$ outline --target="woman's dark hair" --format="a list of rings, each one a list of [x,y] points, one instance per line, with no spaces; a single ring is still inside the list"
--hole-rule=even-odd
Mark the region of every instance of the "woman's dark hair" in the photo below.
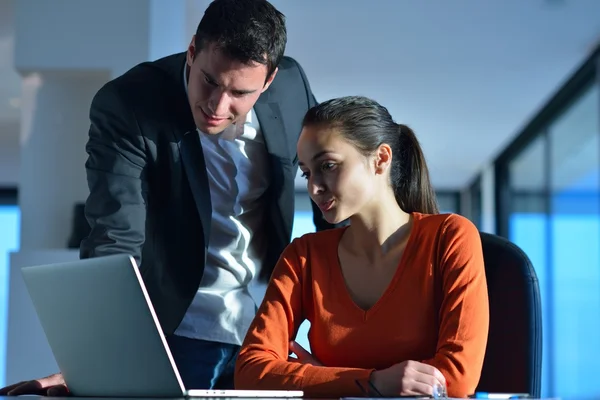
[[[287,33],[285,23],[285,16],[266,0],[213,0],[207,8],[196,30],[195,41],[196,55],[207,46],[214,43],[220,50],[233,59],[243,63],[256,62],[267,66],[267,79],[271,76],[279,64],[284,54],[287,40]]]
[[[435,192],[431,184],[428,170],[425,159],[419,143],[413,131],[405,125],[395,123],[388,110],[373,100],[360,96],[350,96],[330,100],[317,105],[309,110],[305,116],[303,126],[323,125],[338,130],[340,134],[366,156],[370,156],[383,144],[389,145],[392,150],[392,161],[390,174],[392,187],[397,201],[402,210],[406,212],[417,212],[429,214],[435,214],[439,213]]]

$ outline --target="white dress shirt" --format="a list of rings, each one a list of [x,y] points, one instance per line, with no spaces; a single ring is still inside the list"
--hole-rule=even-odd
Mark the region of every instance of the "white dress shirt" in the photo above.
[[[255,314],[256,304],[248,289],[249,285],[259,273],[266,251],[266,236],[263,230],[265,206],[264,196],[269,184],[268,155],[256,113],[252,110],[247,114],[244,126],[233,125],[220,134],[211,135],[198,131],[204,154],[212,204],[212,219],[207,258],[202,281],[194,298],[175,334],[192,338],[240,345]],[[187,92],[187,80],[184,73],[184,82]]]

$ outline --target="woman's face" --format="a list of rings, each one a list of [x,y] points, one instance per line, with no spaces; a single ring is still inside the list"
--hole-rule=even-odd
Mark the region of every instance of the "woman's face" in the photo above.
[[[326,221],[333,224],[341,222],[360,212],[378,197],[380,179],[375,179],[376,171],[376,165],[372,157],[366,157],[340,134],[335,129],[319,126],[310,126],[304,128],[300,136],[297,147],[299,162],[299,166],[307,180],[307,188],[310,196],[320,209]]]

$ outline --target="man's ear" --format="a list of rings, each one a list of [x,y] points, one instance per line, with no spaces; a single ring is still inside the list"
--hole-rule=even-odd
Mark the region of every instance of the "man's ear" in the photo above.
[[[273,72],[269,78],[266,82],[261,92],[262,93],[267,90],[275,77],[278,71],[278,66]]]
[[[193,35],[187,50],[186,57],[186,62],[189,67],[191,67],[194,61],[196,53],[195,42],[195,35]]]

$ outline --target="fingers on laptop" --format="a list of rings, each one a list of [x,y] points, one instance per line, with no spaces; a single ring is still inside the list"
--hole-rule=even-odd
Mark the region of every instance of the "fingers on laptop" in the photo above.
[[[10,391],[22,384],[25,382],[19,382],[2,388],[0,388],[0,396],[4,396],[8,395]]]
[[[43,387],[37,379],[32,381],[26,381],[18,383],[2,389],[1,395],[15,396],[26,395],[56,396],[64,397],[70,395],[68,388],[64,385],[47,386]]]
[[[47,390],[47,396],[52,396],[56,397],[57,396],[61,397],[70,395],[70,393],[66,385],[57,385],[55,386],[49,387]]]
[[[40,395],[44,395],[45,391],[39,381],[35,380],[30,381],[24,381],[13,384],[1,389],[0,390],[0,395],[15,396],[27,394]]]
[[[23,395],[36,395],[59,396],[65,396],[69,395],[69,391],[64,382],[62,374],[54,374],[47,377],[35,380],[23,381],[10,385],[4,388],[0,389],[0,395],[16,396]]]

